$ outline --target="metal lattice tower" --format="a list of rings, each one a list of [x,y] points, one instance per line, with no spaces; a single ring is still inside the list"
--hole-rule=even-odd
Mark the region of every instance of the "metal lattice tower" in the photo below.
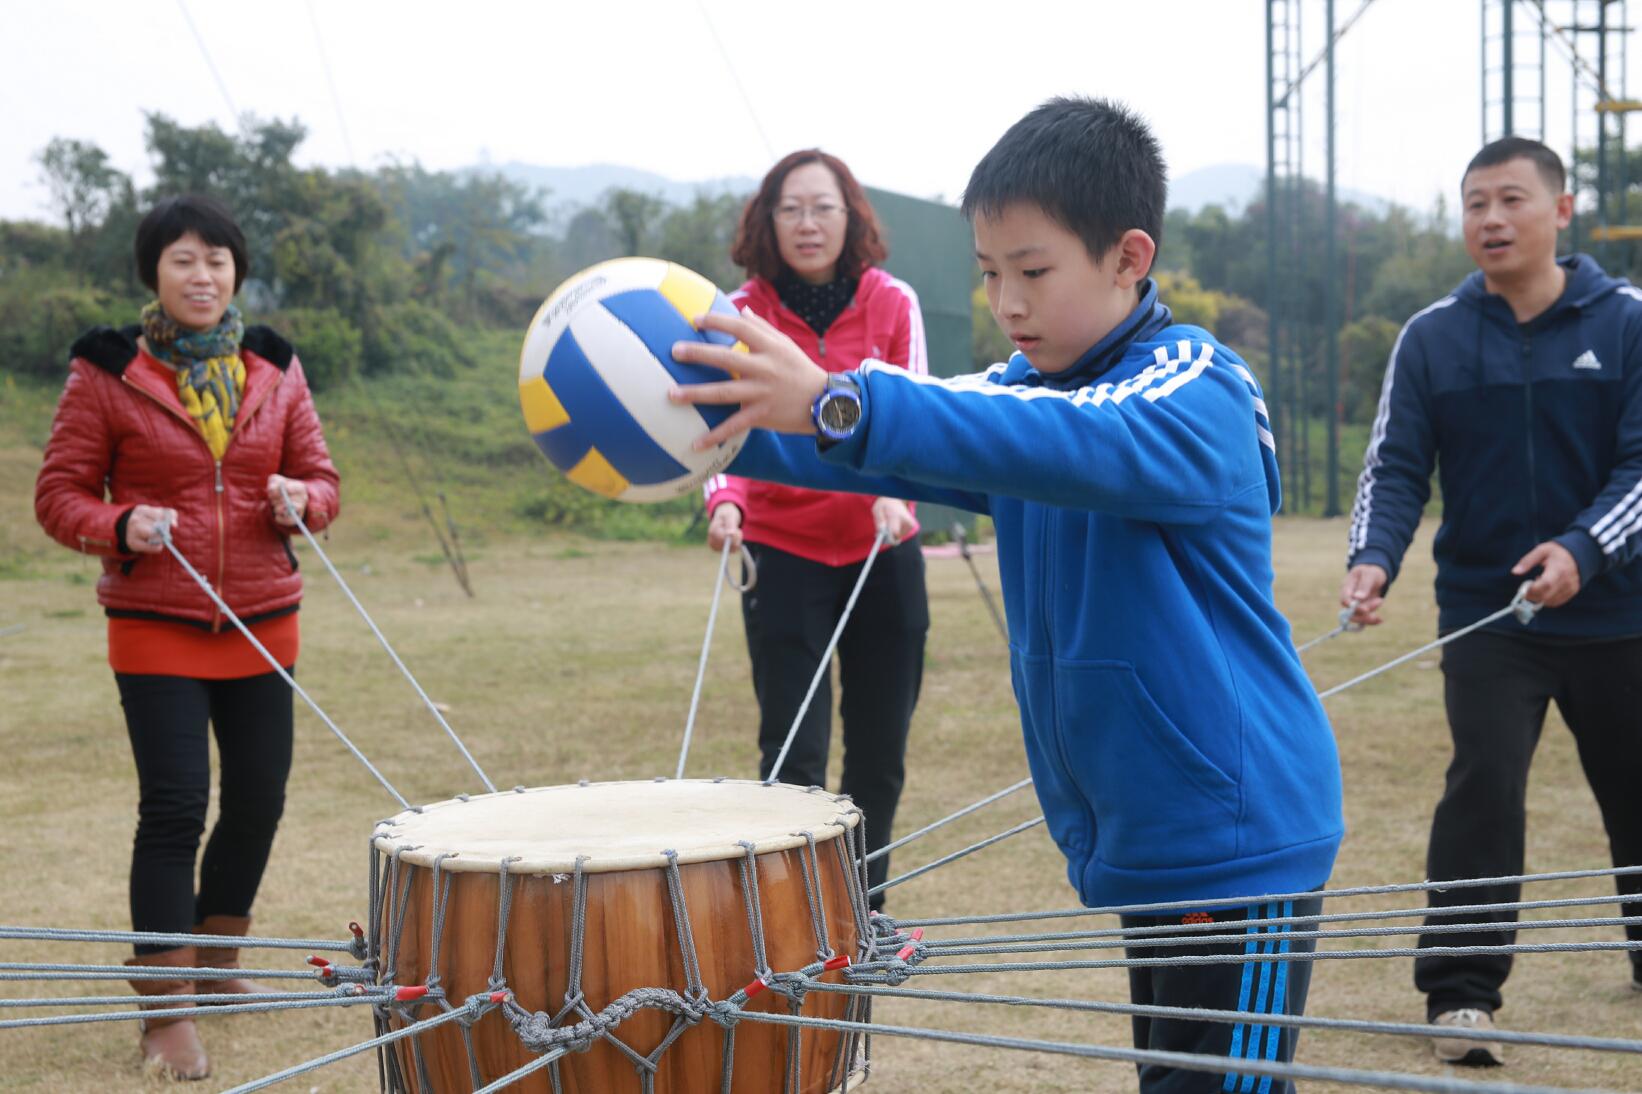
[[[1550,27],[1545,0],[1481,0],[1482,144],[1511,134],[1544,141],[1546,133],[1546,52]]]

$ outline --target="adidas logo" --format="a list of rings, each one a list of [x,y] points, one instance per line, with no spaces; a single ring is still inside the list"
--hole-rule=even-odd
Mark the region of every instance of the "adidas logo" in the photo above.
[[[1573,369],[1590,370],[1601,370],[1602,365],[1592,350],[1586,350],[1572,362]]]

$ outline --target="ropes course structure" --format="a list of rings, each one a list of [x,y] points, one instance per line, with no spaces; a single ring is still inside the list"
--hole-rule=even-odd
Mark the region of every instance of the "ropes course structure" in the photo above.
[[[860,811],[845,797],[774,781],[684,778],[692,729],[731,550],[721,551],[701,658],[674,778],[499,790],[438,710],[299,517],[295,524],[487,792],[412,805],[291,677],[283,678],[401,808],[367,838],[366,915],[340,938],[225,937],[0,925],[0,943],[214,945],[303,957],[297,968],[149,968],[67,961],[0,961],[0,981],[51,984],[187,977],[203,981],[251,976],[280,986],[248,995],[169,995],[167,1016],[197,1018],[333,1008],[369,1010],[357,1042],[231,1088],[261,1090],[371,1052],[383,1091],[520,1090],[827,1093],[855,1089],[870,1076],[876,1037],[1225,1074],[1229,1058],[879,1021],[878,1007],[912,1004],[1224,1023],[1246,1032],[1250,1051],[1232,1061],[1247,1090],[1263,1079],[1319,1081],[1376,1089],[1505,1094],[1562,1091],[1564,1087],[1277,1061],[1259,1051],[1280,1029],[1334,1031],[1365,1037],[1437,1038],[1453,1031],[1426,1024],[1266,1012],[1260,999],[1231,1011],[962,989],[973,976],[1186,965],[1380,961],[1422,954],[1579,954],[1638,949],[1642,942],[1564,939],[1568,931],[1636,926],[1642,917],[1608,913],[1628,899],[1612,892],[1447,906],[1440,923],[1421,925],[1429,909],[1399,899],[1433,890],[1572,882],[1614,883],[1642,866],[1533,873],[1514,877],[1412,882],[1152,904],[898,918],[869,910],[869,898],[1043,825],[1040,815],[868,887],[868,861],[908,847],[1033,785],[1023,777],[867,855]],[[0,997],[0,1032],[141,1019],[138,995]],[[1477,1029],[1468,1040],[1642,1058],[1642,1039],[1557,1032]],[[1484,930],[1510,938],[1496,945],[1400,945],[1399,940]],[[1468,627],[1318,694],[1328,698],[1468,633]],[[257,641],[161,529],[162,542],[249,640]],[[1512,601],[1484,621],[1534,622],[1525,584]],[[1235,904],[1261,910],[1234,925],[1197,914]],[[1101,925],[1111,917],[1164,915],[1179,920],[1164,926]],[[1530,911],[1553,916],[1505,925],[1489,916]],[[953,977],[951,988],[908,986],[931,977]],[[880,532],[855,593],[887,538]],[[1391,898],[1392,908],[1356,906],[1368,898]],[[1311,899],[1322,910],[1296,913],[1294,903]]]

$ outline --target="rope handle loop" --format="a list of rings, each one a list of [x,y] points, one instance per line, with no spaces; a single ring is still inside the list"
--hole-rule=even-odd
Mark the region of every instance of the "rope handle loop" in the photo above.
[[[1531,623],[1538,612],[1542,610],[1544,605],[1527,599],[1527,594],[1534,582],[1530,579],[1522,582],[1510,605],[1512,612],[1519,623],[1525,626]]]

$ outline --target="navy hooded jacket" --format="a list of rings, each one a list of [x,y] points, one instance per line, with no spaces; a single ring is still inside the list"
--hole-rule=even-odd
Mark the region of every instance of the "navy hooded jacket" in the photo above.
[[[856,375],[863,389],[863,417],[852,438],[819,454],[814,439],[752,431],[731,472],[810,486],[934,501],[990,514],[995,524],[1014,682],[1030,767],[1051,834],[1067,858],[1070,881],[1088,906],[1306,891],[1326,882],[1342,832],[1340,771],[1331,730],[1272,599],[1271,518],[1279,503],[1275,453],[1258,384],[1238,357],[1200,328],[1176,325],[1148,281],[1137,310],[1066,372],[1042,375],[1021,354],[980,374],[943,380],[868,361]]]
[[[1642,375],[1642,291],[1608,275],[1587,255],[1560,259],[1568,277],[1562,296],[1542,314],[1520,325],[1504,298],[1486,291],[1481,271],[1472,273],[1455,291],[1414,316],[1404,327],[1392,351],[1354,505],[1347,564],[1375,563],[1394,579],[1429,495],[1433,467],[1438,471],[1444,515],[1434,543],[1439,628],[1448,632],[1503,608],[1522,581],[1509,570],[1533,546],[1552,539],[1568,549],[1578,564],[1582,588],[1573,601],[1535,617],[1530,633],[1586,639],[1642,635]],[[1508,616],[1493,626],[1511,632],[1522,627]]]

